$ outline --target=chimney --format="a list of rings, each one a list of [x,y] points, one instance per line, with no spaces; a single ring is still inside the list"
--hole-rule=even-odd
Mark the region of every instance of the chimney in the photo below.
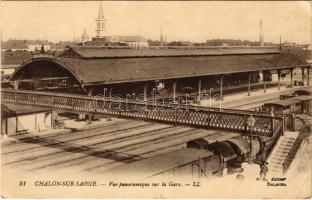
[[[164,43],[163,38],[163,28],[161,24],[160,29],[160,46],[163,46],[163,41]]]
[[[263,22],[261,18],[260,21],[260,42],[259,40],[260,46],[264,46],[264,37],[262,31],[262,24]]]

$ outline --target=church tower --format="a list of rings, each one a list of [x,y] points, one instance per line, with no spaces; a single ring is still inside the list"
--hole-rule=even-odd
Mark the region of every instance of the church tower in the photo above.
[[[100,5],[97,19],[96,20],[96,38],[100,38],[104,36],[104,32],[106,31],[106,20],[104,16],[103,11],[102,3],[100,3]]]

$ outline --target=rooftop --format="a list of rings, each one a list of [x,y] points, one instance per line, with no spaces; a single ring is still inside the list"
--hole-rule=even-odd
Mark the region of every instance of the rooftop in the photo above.
[[[310,88],[301,89],[297,89],[294,93],[301,95],[312,95],[312,87],[308,87]]]
[[[2,42],[2,49],[28,49],[28,46],[26,44],[26,40],[9,40],[5,42]]]
[[[271,101],[263,104],[268,106],[273,105],[279,105],[284,107],[286,106],[293,105],[297,103],[299,103],[302,101],[297,99],[291,98],[288,99],[278,100]]]
[[[1,54],[1,61],[2,65],[19,65],[24,61],[31,59],[31,52],[27,51],[2,51]]]
[[[162,173],[174,168],[183,166],[192,162],[198,160],[198,158],[206,158],[213,155],[213,153],[209,151],[190,148],[184,148],[175,151],[162,154],[146,159],[131,163],[132,164],[122,165],[117,167],[103,172],[105,174],[119,178],[123,177],[132,178],[138,177],[143,178],[154,176],[158,174]],[[134,175],[133,172],[138,172]]]
[[[118,36],[118,41],[121,42],[146,42],[146,39],[144,37],[137,35],[131,35],[127,36]]]

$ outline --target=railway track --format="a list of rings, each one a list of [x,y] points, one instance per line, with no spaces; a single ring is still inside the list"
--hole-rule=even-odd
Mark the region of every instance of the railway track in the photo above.
[[[106,147],[106,145],[110,145],[113,146],[114,144],[110,144],[113,142],[102,142],[97,145],[92,145],[92,149],[86,149],[82,154],[78,152],[75,153],[79,153],[72,156],[71,157],[71,161],[69,162],[75,161],[81,159],[87,158],[91,156],[102,158],[108,158],[114,159],[114,154],[117,158],[114,160],[121,160],[123,159],[118,159],[118,155],[128,155],[125,157],[135,157],[135,155],[131,155],[126,153],[127,152],[117,152],[118,148],[112,148]],[[51,166],[63,164],[64,162],[63,163],[64,158],[59,158],[57,159],[52,161],[48,159],[45,160],[48,161],[40,165],[49,165],[51,168]],[[70,151],[68,155],[72,155],[70,153]],[[161,131],[157,132],[160,133]]]
[[[23,152],[23,154],[27,153],[28,152],[33,152],[42,147],[47,147],[51,148],[56,146],[60,143],[66,143],[70,144],[70,142],[78,141],[84,139],[89,139],[93,137],[100,137],[104,134],[115,133],[119,131],[127,131],[132,129],[130,128],[136,129],[134,128],[146,125],[148,125],[142,122],[138,122],[138,126],[129,122],[126,126],[121,129],[115,126],[117,125],[113,125],[109,127],[104,128],[105,130],[101,128],[97,128],[96,130],[92,130],[93,134],[89,134],[90,130],[86,131],[83,131],[75,132],[71,134],[70,133],[63,136],[64,135],[58,135],[47,137],[38,137],[36,136],[19,139],[19,141],[23,142],[23,144],[20,144],[16,149],[16,145],[12,148],[8,147],[4,147],[3,149],[2,155],[17,153],[19,153]],[[36,146],[34,147],[28,148],[28,144],[36,144]],[[79,133],[80,134],[75,134],[75,133]]]
[[[7,168],[14,168],[22,170],[42,172],[66,169],[97,173],[110,168],[163,153],[176,150],[184,147],[186,142],[191,139],[209,136],[219,138],[225,135],[219,131],[210,131],[202,129],[197,129],[189,127],[177,126],[122,119],[122,120],[109,122],[105,124],[79,131],[70,133],[59,134],[55,133],[41,136],[34,136],[26,135],[16,136],[17,141],[6,142],[2,143],[2,167]]]
[[[109,163],[109,164],[118,162],[125,163],[126,163],[142,159],[140,154],[132,154],[130,151],[132,150],[127,150],[127,148],[137,148],[134,146],[141,146],[138,148],[144,148],[144,146],[148,145],[151,143],[150,142],[147,137],[146,139],[144,138],[147,141],[135,142],[135,141],[128,144],[118,144],[117,143],[118,147],[109,149],[109,152],[104,151],[96,151],[100,156],[98,157],[103,158],[106,160],[102,160],[99,166],[102,166]],[[69,162],[55,162],[48,165],[52,169],[57,169],[61,166],[64,167],[64,163],[67,167],[70,167],[78,164],[82,164],[88,161],[92,163],[91,165],[96,164],[92,162],[92,160],[90,156],[85,156],[77,155],[79,156],[74,159],[73,159]],[[176,131],[175,134],[183,134],[183,133]],[[90,165],[89,165],[86,171],[87,171],[91,169]],[[126,155],[124,156],[117,156],[119,155]]]
[[[27,137],[27,144],[26,142],[22,140],[23,143],[18,146],[18,148],[12,147],[15,150],[8,152],[3,152],[2,155],[6,155],[11,156],[17,155],[23,152],[22,156],[25,156],[30,155],[37,151],[36,155],[40,155],[40,150],[42,150],[42,148],[47,148],[46,151],[42,152],[42,155],[45,155],[48,151],[50,154],[54,154],[60,152],[66,151],[68,149],[59,149],[56,147],[61,146],[60,143],[62,143],[68,146],[70,151],[70,145],[74,145],[78,148],[78,144],[73,142],[81,140],[87,140],[93,137],[110,134],[118,133],[120,131],[128,131],[135,130],[135,128],[145,127],[141,125],[143,124],[136,126],[132,127],[132,130],[127,124],[130,123],[134,123],[132,122],[127,122],[129,123],[125,124],[121,124],[127,126],[122,129],[119,129],[110,131],[110,127],[104,127],[103,129],[97,128],[93,130],[93,132],[89,133],[89,129],[88,131],[80,131],[70,134],[66,134],[66,136],[65,137],[61,137],[55,136],[51,138],[53,136],[47,137],[39,137],[39,139],[36,137]],[[33,143],[38,144],[38,145],[34,147],[29,147],[29,145],[35,144]],[[80,147],[84,147],[81,144]],[[87,148],[85,145],[85,149]]]

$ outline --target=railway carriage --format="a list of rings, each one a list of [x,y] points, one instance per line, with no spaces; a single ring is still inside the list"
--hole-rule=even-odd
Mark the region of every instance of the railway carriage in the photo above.
[[[262,109],[264,111],[277,113],[288,114],[300,114],[302,110],[302,101],[298,99],[291,98],[287,98],[289,99],[276,100],[263,104]]]
[[[312,91],[310,88],[302,90],[297,90],[291,95],[284,95],[280,97],[280,100],[277,100],[265,103],[262,107],[262,111],[272,112],[273,109],[274,114],[284,114],[285,123],[286,129],[292,130],[294,131],[298,131],[306,125],[304,124],[310,123],[312,114],[312,95],[310,94],[310,90],[312,93]]]
[[[262,110],[267,111],[271,111],[272,109],[276,112],[286,114],[304,114],[306,113],[311,114],[312,112],[312,87],[309,88],[301,89],[295,91],[291,94],[280,95],[280,100],[276,100],[265,103],[262,107]]]

